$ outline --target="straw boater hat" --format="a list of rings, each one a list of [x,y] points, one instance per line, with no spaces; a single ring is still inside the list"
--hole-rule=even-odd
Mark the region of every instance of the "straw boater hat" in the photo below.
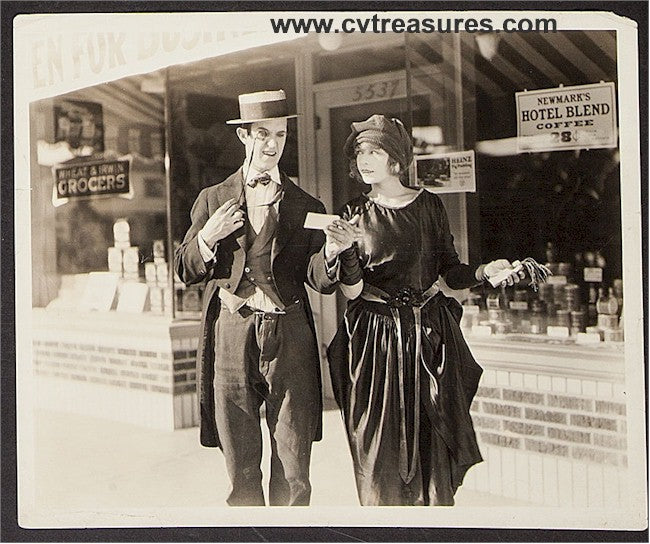
[[[284,90],[277,90],[273,91],[264,91],[239,95],[239,100],[240,118],[226,121],[227,124],[238,124],[251,123],[270,119],[283,118],[296,118],[297,114],[288,114],[286,96]]]

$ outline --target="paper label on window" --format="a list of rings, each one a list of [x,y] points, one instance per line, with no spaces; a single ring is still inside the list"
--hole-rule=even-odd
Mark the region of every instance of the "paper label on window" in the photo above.
[[[600,334],[596,333],[578,333],[576,336],[576,344],[596,344],[601,342]]]
[[[528,302],[524,301],[510,301],[509,306],[511,310],[528,310]]]
[[[492,329],[490,326],[476,325],[472,327],[471,331],[473,335],[480,336],[491,336],[492,334]]]
[[[584,267],[584,282],[591,282],[598,283],[602,282],[603,269],[599,267]]]
[[[555,285],[564,285],[567,283],[567,279],[565,275],[553,275],[548,277],[547,282],[548,284]]]
[[[88,277],[82,298],[80,302],[80,306],[83,310],[90,311],[94,310],[101,311],[108,311],[112,308],[117,289],[119,274],[108,272],[90,272]]]
[[[116,311],[120,312],[135,313],[142,313],[144,309],[148,293],[149,293],[149,287],[145,284],[133,282],[135,283],[126,283],[122,284],[119,295]]]
[[[562,338],[569,338],[569,328],[561,326],[547,326],[547,334],[549,337]]]

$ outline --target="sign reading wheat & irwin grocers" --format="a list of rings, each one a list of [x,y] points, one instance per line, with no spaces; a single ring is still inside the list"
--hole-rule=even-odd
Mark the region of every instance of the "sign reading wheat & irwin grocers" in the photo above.
[[[525,152],[604,148],[612,148],[617,146],[617,129],[615,87],[613,82],[602,83],[519,92],[515,93],[517,112],[517,152]]]
[[[128,160],[110,160],[100,159],[56,165],[53,169],[56,195],[57,199],[128,194],[130,190],[129,168],[130,164]]]

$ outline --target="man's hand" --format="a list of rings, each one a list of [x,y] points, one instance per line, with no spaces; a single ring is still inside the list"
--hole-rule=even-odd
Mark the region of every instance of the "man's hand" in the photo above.
[[[360,240],[362,236],[362,230],[355,226],[356,221],[348,222],[342,219],[337,219],[327,226],[325,230],[326,237],[325,250],[326,261],[331,262],[341,253],[352,246],[355,242]]]
[[[207,221],[201,230],[200,235],[209,247],[213,248],[217,242],[225,238],[233,232],[239,229],[244,223],[244,213],[239,207],[235,199],[230,199],[219,207]]]

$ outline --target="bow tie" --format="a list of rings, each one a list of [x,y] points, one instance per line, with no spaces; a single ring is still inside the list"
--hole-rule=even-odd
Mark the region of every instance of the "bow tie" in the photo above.
[[[257,184],[260,183],[263,185],[267,185],[272,179],[268,172],[265,172],[251,179],[247,183],[247,185],[252,188],[256,187]]]

